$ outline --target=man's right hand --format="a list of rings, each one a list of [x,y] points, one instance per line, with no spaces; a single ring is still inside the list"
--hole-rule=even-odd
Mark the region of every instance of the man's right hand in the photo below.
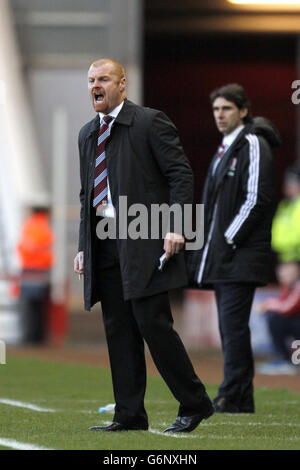
[[[78,252],[74,260],[74,272],[78,274],[83,274],[84,270],[83,271],[84,265],[84,252],[82,251],[80,252]]]

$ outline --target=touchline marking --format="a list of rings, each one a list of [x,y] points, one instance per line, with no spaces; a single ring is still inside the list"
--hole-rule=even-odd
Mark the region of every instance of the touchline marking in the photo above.
[[[196,439],[203,439],[226,440],[243,440],[247,439],[246,436],[240,436],[242,435],[237,436],[231,435],[221,436],[216,434],[212,434],[208,435],[207,434],[201,435],[197,434],[191,435],[181,434],[165,433],[152,429],[149,428],[149,432],[157,435],[161,435],[167,437],[181,438]],[[271,438],[274,439],[278,441],[297,441],[299,437],[287,437],[289,438],[281,437],[275,437]],[[256,437],[256,439],[261,439],[260,437]]]
[[[29,409],[33,411],[44,412],[56,412],[56,410],[48,408],[43,408],[30,403],[27,403],[13,400],[5,398],[0,398],[0,404],[2,404],[12,406]]]
[[[289,423],[281,422],[283,423],[277,422],[268,423],[258,422],[243,422],[227,421],[225,422],[217,422],[205,423],[201,423],[199,429],[200,429],[204,427],[211,427],[228,426],[226,425],[235,426],[243,426],[241,427],[250,426],[263,426],[267,427],[271,426],[299,427],[300,427],[300,423]],[[159,422],[158,424],[161,426],[167,426],[167,422]]]
[[[183,439],[181,438],[198,438],[198,436],[194,435],[179,434],[171,433],[166,433],[150,428],[148,430],[149,432],[157,435],[161,435],[167,437],[171,437]]]
[[[0,446],[11,448],[17,450],[37,450],[35,451],[44,450],[55,450],[53,449],[47,448],[27,443],[18,442],[18,441],[11,439],[4,438],[0,438]]]
[[[299,427],[300,425],[299,423],[285,423],[275,422],[271,423],[253,422],[244,422],[246,423],[240,422],[232,422],[226,421],[228,422],[203,423],[202,422],[201,427],[225,426],[227,425],[234,426],[244,426],[242,427],[249,426],[267,426],[265,427],[274,426],[280,426]]]

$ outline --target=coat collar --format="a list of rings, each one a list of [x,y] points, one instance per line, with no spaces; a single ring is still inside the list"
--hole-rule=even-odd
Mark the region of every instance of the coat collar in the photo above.
[[[216,183],[216,190],[218,189],[224,177],[227,173],[229,164],[230,164],[233,152],[243,145],[243,141],[246,134],[249,130],[250,126],[246,125],[229,148],[224,154],[222,158],[223,159],[222,166],[220,173],[218,175]]]
[[[117,123],[129,126],[131,125],[134,117],[136,105],[132,102],[126,99],[125,98],[124,103],[124,104],[115,121]]]
[[[133,119],[135,111],[135,104],[130,101],[126,99],[125,98],[124,103],[124,104],[116,119],[115,120],[116,123],[129,126],[132,124]],[[99,131],[100,121],[99,115],[98,113],[92,121],[91,120],[90,129],[87,137],[91,136],[90,135]]]
[[[225,151],[224,155],[222,158],[227,161],[228,157],[229,156],[238,148],[240,147],[245,135],[248,131],[249,129],[249,125],[245,125],[245,126],[239,133],[236,137],[235,139],[230,146],[227,151]]]

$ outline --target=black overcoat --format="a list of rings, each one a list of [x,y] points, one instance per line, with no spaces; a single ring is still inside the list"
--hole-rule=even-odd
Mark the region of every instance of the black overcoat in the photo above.
[[[106,152],[108,175],[112,200],[116,213],[117,227],[119,219],[119,196],[127,196],[127,206],[141,202],[150,210],[151,204],[191,204],[193,195],[193,174],[180,142],[177,129],[165,114],[160,111],[136,105],[126,99],[123,106],[112,127],[110,136],[106,144]],[[162,272],[157,270],[159,258],[163,253],[163,239],[123,239],[117,238],[117,242],[123,286],[124,300],[152,295],[186,285],[187,279],[183,253],[173,256],[168,262]],[[100,299],[99,290],[99,281],[95,274],[95,247],[96,234],[92,222],[91,201],[93,193],[94,171],[96,151],[96,145],[100,124],[98,115],[80,130],[79,137],[80,171],[81,184],[80,197],[81,208],[78,251],[84,251],[84,293],[85,307],[88,311]],[[135,218],[128,216],[128,223]]]

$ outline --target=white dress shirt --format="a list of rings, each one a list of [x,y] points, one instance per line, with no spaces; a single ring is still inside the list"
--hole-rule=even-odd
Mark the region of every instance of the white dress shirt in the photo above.
[[[223,155],[224,155],[235,140],[245,126],[244,123],[236,128],[229,134],[224,136],[222,140],[222,145],[224,146],[224,150]],[[212,173],[214,174],[218,165],[221,160],[221,158],[217,158],[214,165]]]
[[[237,137],[238,135],[245,126],[246,125],[242,124],[235,129],[229,134],[223,137],[222,143],[225,147],[226,151],[231,145]]]

